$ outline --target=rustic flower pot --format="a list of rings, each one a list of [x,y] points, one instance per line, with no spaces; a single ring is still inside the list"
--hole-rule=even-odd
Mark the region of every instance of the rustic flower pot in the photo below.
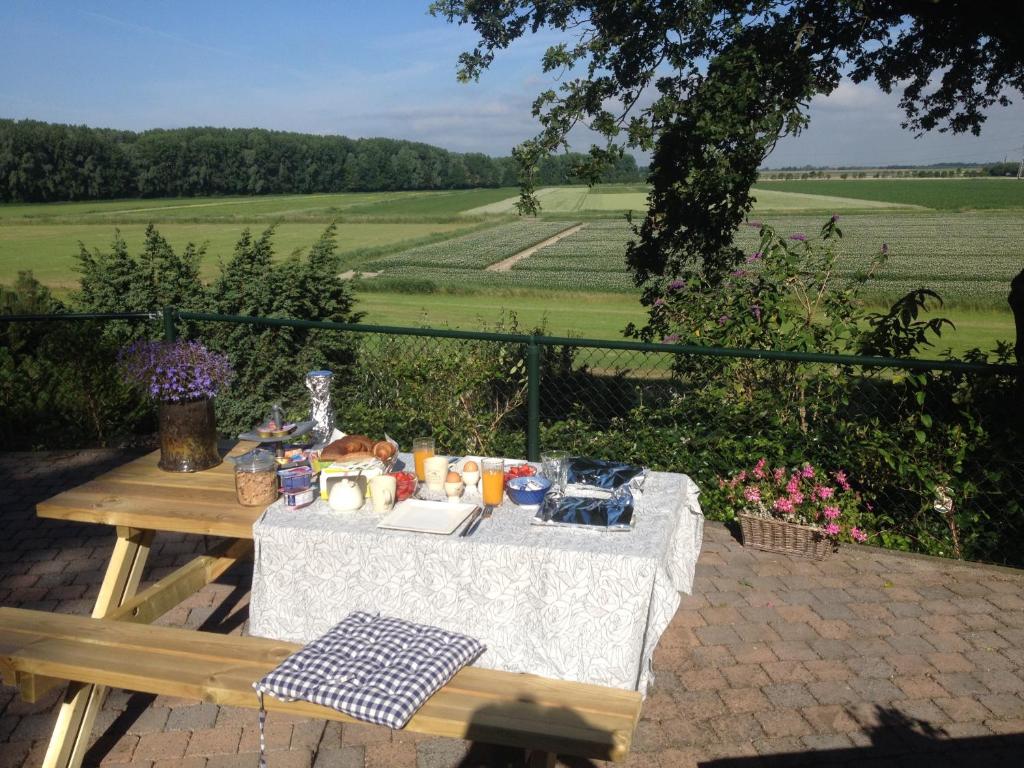
[[[740,522],[743,546],[783,554],[816,559],[823,559],[831,555],[837,548],[835,543],[818,528],[796,524],[773,518],[764,518],[742,513],[737,516]]]
[[[212,398],[182,402],[160,402],[158,412],[161,456],[158,465],[160,469],[171,472],[198,472],[218,465],[222,462],[217,446],[217,432]]]

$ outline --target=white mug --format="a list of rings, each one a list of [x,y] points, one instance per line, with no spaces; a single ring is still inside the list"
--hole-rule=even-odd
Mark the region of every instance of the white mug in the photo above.
[[[370,496],[374,511],[378,513],[384,513],[390,511],[394,506],[396,498],[397,488],[397,482],[395,477],[390,475],[382,475],[369,479],[369,486]]]
[[[424,468],[425,482],[429,490],[439,492],[443,490],[448,471],[448,456],[433,456],[427,458],[424,462]]]

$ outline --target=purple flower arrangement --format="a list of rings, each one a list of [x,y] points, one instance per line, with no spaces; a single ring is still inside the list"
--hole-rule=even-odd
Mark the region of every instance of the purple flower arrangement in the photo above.
[[[182,340],[173,342],[139,340],[123,348],[118,355],[119,364],[127,380],[138,385],[154,400],[168,402],[186,402],[211,398],[229,384],[234,374],[227,357],[209,350],[199,342]]]
[[[816,527],[834,541],[843,537],[858,542],[867,541],[867,534],[851,523],[861,503],[860,496],[852,488],[844,471],[825,473],[809,464],[796,469],[776,468],[769,467],[765,458],[761,458],[751,470],[743,470],[728,479],[719,479],[719,484],[732,508],[761,518],[774,518],[802,525]]]

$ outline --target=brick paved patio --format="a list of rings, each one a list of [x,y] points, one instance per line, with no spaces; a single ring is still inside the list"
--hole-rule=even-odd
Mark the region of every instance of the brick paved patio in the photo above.
[[[659,646],[655,663],[657,678],[645,705],[629,766],[751,768],[806,765],[893,766],[1024,766],[1024,573],[849,547],[829,562],[817,563],[743,550],[724,526],[708,523],[693,596],[687,596]],[[0,508],[0,605],[88,614],[114,537],[108,528],[36,520],[32,507],[37,501],[109,469],[128,457],[112,450],[35,455],[0,454],[0,484],[5,499]],[[257,765],[256,712],[114,690],[99,719],[87,765],[210,768]],[[424,738],[367,725],[341,725],[270,715],[267,733],[271,768],[414,766],[430,768],[503,764],[509,754],[455,740]],[[0,688],[0,766],[39,766],[55,716],[58,694],[32,706],[19,701],[11,688]],[[160,622],[239,634],[246,625],[249,572],[232,572],[162,618]],[[189,560],[204,544],[198,537],[161,535],[153,546],[147,578],[153,581]],[[566,766],[589,766],[589,761],[569,760]]]

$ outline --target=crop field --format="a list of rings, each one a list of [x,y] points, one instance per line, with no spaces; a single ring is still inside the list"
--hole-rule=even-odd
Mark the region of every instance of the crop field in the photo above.
[[[168,198],[58,203],[0,204],[0,225],[37,222],[76,223],[175,221],[260,221],[299,220],[328,221],[350,217],[402,218],[455,216],[488,200],[502,200],[518,192],[515,188],[500,189],[318,194],[247,197]]]
[[[550,187],[539,190],[544,211],[539,219],[523,219],[513,215],[518,189],[504,189],[140,200],[0,206],[0,283],[9,283],[19,269],[29,269],[63,295],[76,284],[75,259],[80,244],[106,250],[117,229],[136,253],[146,224],[152,221],[177,249],[190,241],[208,244],[202,275],[212,277],[219,260],[229,257],[241,230],[277,225],[275,247],[279,259],[312,244],[330,222],[336,222],[343,269],[382,274],[355,282],[356,295],[370,322],[449,324],[468,329],[496,319],[501,310],[520,310],[528,320],[551,319],[553,332],[615,338],[628,320],[641,320],[644,314],[623,258],[630,231],[622,216],[628,208],[640,213],[646,206],[646,185]],[[888,179],[763,182],[757,189],[758,206],[751,218],[766,220],[783,233],[803,232],[813,238],[828,214],[838,211],[844,233],[841,268],[846,275],[863,268],[886,242],[892,256],[872,281],[869,294],[879,305],[914,287],[935,287],[948,302],[944,312],[958,323],[958,331],[942,340],[956,349],[1013,337],[1013,322],[1005,303],[1009,280],[1024,264],[1024,183],[1001,179]],[[539,250],[504,272],[487,271],[486,267],[542,241],[578,222],[585,224],[578,232]],[[757,230],[743,227],[738,241],[748,252],[757,249]]]
[[[541,215],[557,217],[569,214],[580,214],[590,217],[599,217],[605,215],[619,215],[627,211],[640,214],[647,209],[647,187],[633,185],[609,185],[589,189],[585,186],[551,187],[540,189],[536,194],[541,206]],[[755,191],[757,202],[755,209],[756,213],[802,211],[843,212],[866,211],[881,209],[926,210],[923,205],[897,200],[883,200],[860,198],[853,194],[839,195],[831,191],[827,194],[817,194],[800,190],[785,190],[760,186]],[[519,198],[517,194],[481,206],[464,210],[463,215],[515,214],[515,205]]]
[[[365,268],[370,271],[413,267],[431,270],[480,270],[533,246],[572,226],[572,222],[560,222],[542,221],[533,219],[513,222],[441,242],[412,249],[368,263]]]
[[[937,210],[990,210],[1024,208],[1024,180],[1001,178],[956,178],[950,179],[856,179],[840,180],[832,179],[810,180],[759,181],[756,189],[785,193],[804,193],[810,195],[836,195],[870,201],[916,205]]]
[[[1022,266],[1020,243],[1024,242],[1024,217],[1014,213],[960,214],[924,214],[888,212],[884,214],[853,214],[840,219],[844,235],[840,248],[840,275],[851,276],[867,267],[885,243],[889,249],[889,260],[876,272],[865,293],[880,300],[890,300],[920,286],[934,287],[950,303],[971,306],[1003,306],[1009,281]],[[485,266],[516,251],[518,244],[537,242],[570,224],[566,222],[544,222],[552,227],[542,230],[539,223],[515,222],[372,262],[368,268],[382,268],[385,276],[392,276],[393,267],[402,267],[404,276],[424,278],[439,287],[482,286],[625,292],[636,291],[624,263],[626,244],[632,235],[629,226],[622,220],[586,221],[581,230],[517,263],[509,273],[481,272]],[[782,234],[805,233],[813,239],[823,222],[821,215],[778,215],[764,219]],[[757,249],[759,238],[756,228],[743,227],[737,242],[750,253]]]

